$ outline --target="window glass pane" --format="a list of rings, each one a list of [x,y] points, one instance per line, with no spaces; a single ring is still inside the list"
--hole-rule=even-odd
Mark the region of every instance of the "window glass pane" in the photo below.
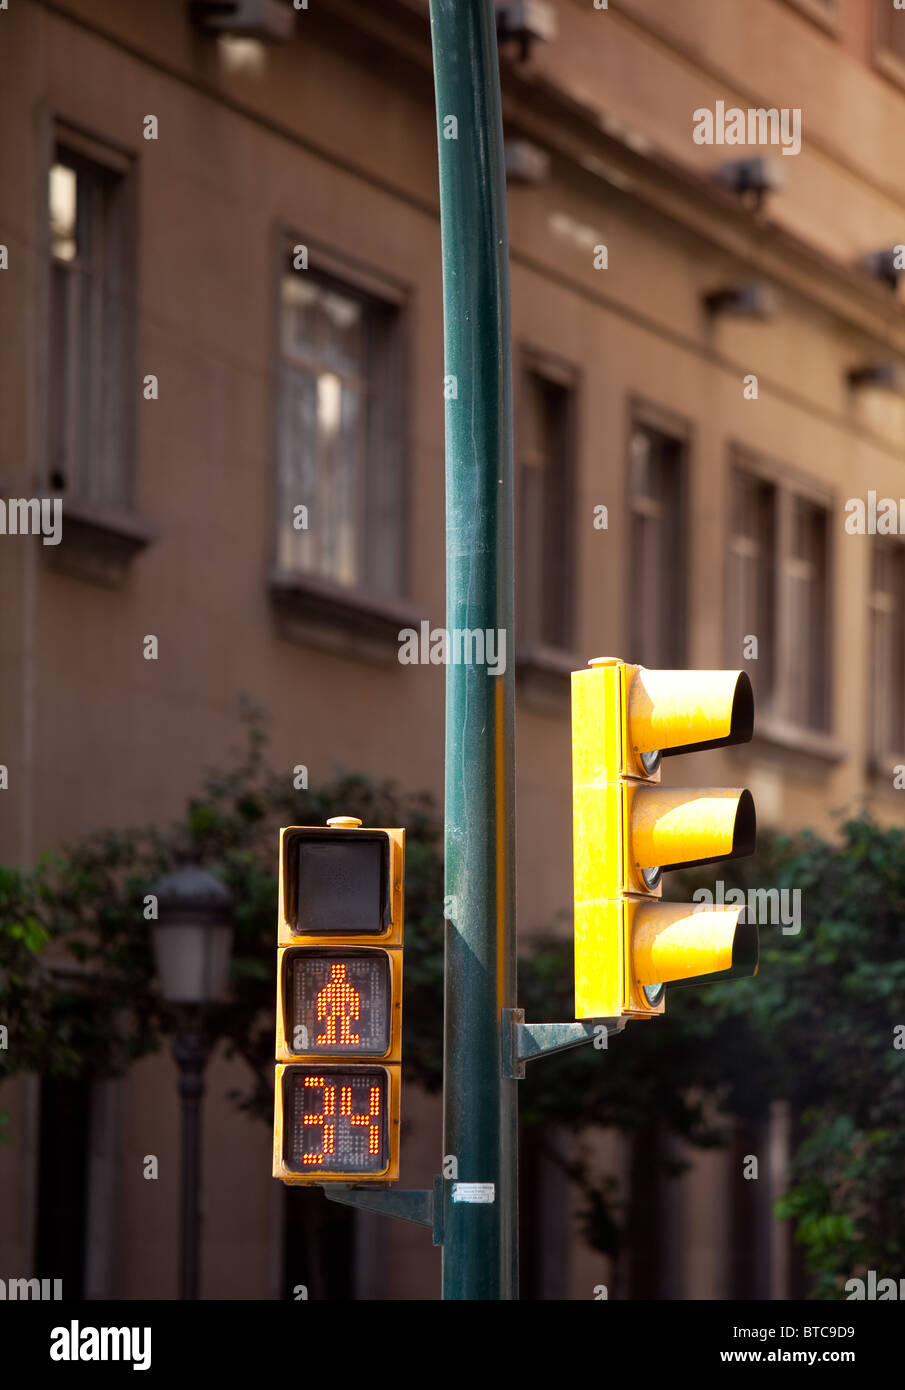
[[[905,547],[899,543],[877,540],[874,544],[872,559],[871,612],[871,752],[878,763],[882,764],[905,751]]]
[[[632,435],[630,445],[631,473],[630,484],[634,498],[650,497],[652,492],[650,435],[646,432],[637,430]]]
[[[398,553],[401,521],[399,388],[393,313],[385,306],[354,293],[344,294],[333,281],[305,272],[283,275],[281,290],[281,342],[284,359],[279,420],[280,509],[277,548],[280,567],[315,573],[335,583],[388,593],[398,592],[401,572]],[[308,532],[292,530],[292,507],[308,507]]]
[[[357,377],[364,375],[362,324],[363,305],[332,293],[324,293],[320,299],[325,364],[340,373]]]
[[[775,695],[776,620],[774,608],[775,541],[776,533],[776,490],[774,486],[744,470],[734,470],[731,480],[731,524],[726,605],[728,662],[741,664],[749,673],[757,696],[766,713]],[[751,637],[757,638],[756,658],[746,655]]]
[[[77,178],[74,170],[56,162],[51,168],[49,182],[50,228],[53,254],[60,259],[70,260],[76,256],[76,220]]]
[[[87,501],[120,508],[128,506],[125,374],[127,367],[126,254],[122,199],[122,177],[61,147],[49,172],[48,211],[52,257],[50,319],[49,447],[47,465],[50,485]]]
[[[94,450],[96,433],[93,427],[94,395],[97,386],[95,357],[97,349],[98,326],[95,321],[94,308],[95,285],[92,277],[77,272],[77,339],[76,376],[77,384],[73,406],[77,421],[75,471],[80,495],[92,500],[98,500],[97,460]]]
[[[298,273],[284,277],[282,288],[282,338],[284,350],[301,354],[307,357],[313,357],[316,349],[317,287]]]
[[[665,559],[661,547],[661,525],[658,517],[650,513],[636,515],[636,548],[634,553],[637,564],[635,585],[637,597],[636,617],[637,629],[632,635],[637,647],[640,664],[650,667],[670,666],[663,644],[663,609],[665,605]]]
[[[309,570],[315,568],[314,539],[319,519],[316,494],[317,380],[313,373],[297,371],[285,366],[281,370],[278,478],[279,506],[277,524],[277,554],[279,568]],[[307,527],[296,526],[296,509],[299,505],[307,508]]]
[[[572,430],[572,394],[566,386],[547,381],[545,385],[545,425],[543,485],[543,505],[545,517],[543,536],[543,578],[542,640],[550,647],[569,648],[572,642],[572,580],[573,564],[571,516],[574,461]]]
[[[98,498],[115,507],[127,509],[129,504],[128,488],[129,470],[123,453],[126,436],[126,403],[122,387],[123,367],[127,350],[128,302],[115,282],[105,277],[102,293],[97,299],[96,310],[101,319],[100,334],[103,350],[96,363],[99,379],[99,393],[96,405],[99,416],[95,445],[98,462]]]
[[[363,441],[360,428],[361,418],[361,400],[357,391],[340,385],[338,377],[323,376],[320,383],[331,381],[337,384],[337,399],[339,410],[333,453],[334,475],[334,514],[332,530],[334,545],[330,575],[338,582],[351,585],[361,580],[357,557],[357,540],[361,531],[358,514],[361,495],[361,469],[363,454]]]
[[[403,593],[405,562],[403,538],[405,507],[404,475],[405,429],[402,404],[406,394],[405,374],[401,358],[398,314],[379,305],[373,312],[367,314],[363,329],[365,361],[373,364],[362,403],[362,425],[365,463],[363,510],[363,569],[369,589],[379,595],[391,596]]]
[[[574,558],[571,521],[574,462],[572,415],[574,394],[570,387],[530,368],[523,375],[519,406],[518,549],[518,608],[520,641],[530,646],[540,645],[565,650],[571,646],[573,601],[572,578]]]
[[[539,643],[541,638],[543,595],[543,467],[538,461],[525,460],[520,468],[519,487],[519,561],[517,572],[517,581],[519,588],[519,618],[521,631],[527,643]]]
[[[649,426],[638,426],[632,432],[629,448],[631,531],[632,535],[630,579],[630,627],[631,659],[649,667],[682,666],[684,655],[685,590],[684,550],[684,442]]]
[[[103,190],[99,175],[80,170],[77,175],[76,220],[76,253],[79,259],[88,260],[101,250],[98,234],[98,213]]]
[[[827,633],[826,510],[803,498],[795,497],[792,508],[792,551],[786,566],[792,658],[788,675],[790,715],[793,721],[821,730],[826,728],[828,704],[826,696],[827,671]]]
[[[49,472],[52,489],[58,490],[65,486],[67,463],[66,431],[68,418],[67,401],[67,359],[68,301],[70,290],[75,282],[67,270],[58,264],[53,264],[51,270],[51,315],[49,397]]]

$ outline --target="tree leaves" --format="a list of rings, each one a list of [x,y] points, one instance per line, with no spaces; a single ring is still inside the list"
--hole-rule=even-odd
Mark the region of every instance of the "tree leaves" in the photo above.
[[[721,1115],[759,1116],[772,1099],[784,1098],[803,1119],[805,1137],[794,1157],[791,1187],[777,1208],[806,1250],[819,1295],[838,1298],[845,1279],[868,1267],[895,1276],[905,1250],[905,1215],[901,1179],[905,1134],[905,1052],[894,1047],[895,1026],[905,1024],[905,833],[859,817],[846,823],[833,843],[812,834],[761,838],[758,857],[719,866],[725,887],[777,889],[800,898],[800,931],[787,930],[781,921],[761,923],[761,964],[757,979],[668,992],[666,1018],[632,1025],[603,1051],[587,1046],[532,1063],[521,1087],[521,1122],[540,1131],[555,1124],[577,1136],[594,1127],[644,1131],[654,1120],[698,1147],[721,1142]],[[8,1028],[9,1048],[0,1052],[0,1078],[20,1069],[57,1074],[112,1074],[154,1047],[172,1025],[154,979],[144,902],[155,880],[188,854],[215,870],[231,890],[236,906],[230,1002],[210,1012],[209,1028],[247,1067],[245,1084],[234,1091],[235,1103],[269,1123],[272,1103],[278,829],[289,824],[323,825],[332,814],[356,814],[367,825],[404,825],[407,832],[404,1068],[407,1078],[433,1091],[442,1083],[443,900],[442,821],[431,797],[345,771],[320,788],[296,791],[288,770],[278,773],[266,765],[266,720],[259,709],[243,708],[244,742],[229,767],[211,772],[176,823],[90,834],[64,853],[43,856],[30,875],[0,866],[0,1023]],[[520,967],[520,1002],[530,1022],[572,1019],[572,935],[567,925],[525,939]],[[583,1192],[587,1231],[599,1250],[618,1251],[623,1194],[574,1154],[565,1164]],[[680,901],[714,879],[701,872],[670,876],[667,896]]]

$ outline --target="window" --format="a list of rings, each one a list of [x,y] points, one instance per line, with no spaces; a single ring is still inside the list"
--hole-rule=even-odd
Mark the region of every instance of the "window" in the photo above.
[[[319,271],[286,268],[281,276],[278,447],[277,569],[282,573],[312,576],[340,587],[391,597],[402,593],[404,571],[402,524],[403,511],[400,309]]]
[[[88,1203],[88,1178],[90,1147],[91,1086],[87,1080],[47,1077],[42,1079],[37,1182],[38,1186],[35,1274],[37,1278],[62,1279],[64,1299],[78,1300],[83,1298],[86,1248],[86,1210]]]
[[[653,668],[671,669],[685,665],[685,500],[687,439],[674,430],[669,432],[636,413],[630,432],[629,445],[630,572],[629,579],[629,646],[632,661]]]
[[[519,406],[518,505],[518,565],[520,646],[529,654],[542,648],[570,652],[573,642],[574,590],[573,586],[575,434],[575,390],[571,374],[562,375],[533,358],[522,374]]]
[[[50,391],[48,481],[51,489],[71,497],[125,511],[129,505],[126,424],[127,323],[126,308],[127,268],[123,171],[96,162],[77,149],[58,143],[49,174],[48,202],[51,250],[49,387]]]
[[[905,748],[905,544],[877,537],[873,543],[871,563],[870,616],[871,755],[874,767],[885,769],[889,762],[900,760]]]
[[[905,84],[905,11],[894,8],[893,0],[874,0],[874,55],[877,66],[886,74],[901,84]]]
[[[826,693],[828,672],[827,649],[827,510],[804,498],[796,496],[790,499],[791,517],[791,545],[783,566],[783,602],[789,625],[788,713],[792,723],[824,731],[828,727]]]
[[[775,572],[776,488],[754,475],[740,470],[735,473],[731,499],[732,515],[730,530],[726,612],[727,622],[727,649],[730,663],[745,664],[745,643],[750,636],[758,636],[758,659],[748,666],[758,705],[766,710],[773,702],[775,674],[775,649],[771,639],[775,607],[774,586]]]
[[[731,474],[726,599],[727,663],[742,665],[750,672],[762,717],[824,734],[830,728],[829,670],[829,508],[806,491],[781,483],[772,471],[766,477],[752,461],[752,467],[735,466]],[[756,659],[749,639],[756,638]]]

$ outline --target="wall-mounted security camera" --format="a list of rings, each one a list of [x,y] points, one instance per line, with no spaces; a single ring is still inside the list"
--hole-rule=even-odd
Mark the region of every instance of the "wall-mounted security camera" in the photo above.
[[[852,388],[870,387],[887,391],[900,395],[905,394],[905,375],[901,366],[896,362],[887,360],[858,366],[849,370],[847,377],[849,384]]]
[[[291,38],[294,30],[294,10],[283,0],[191,0],[189,11],[192,22],[203,32],[218,36],[224,35],[284,42]]]
[[[905,244],[876,250],[863,256],[859,264],[866,273],[888,285],[891,289],[896,289],[899,278],[902,273],[905,256]]]
[[[723,187],[759,210],[768,194],[782,191],[786,186],[786,177],[778,159],[761,156],[729,161],[721,165],[717,174],[717,180]]]
[[[720,288],[705,295],[703,304],[710,314],[762,320],[771,320],[777,316],[780,306],[779,295],[773,288],[761,282],[750,282]]]
[[[554,5],[547,0],[504,0],[496,5],[496,22],[498,43],[502,45],[511,41],[521,45],[521,56],[524,61],[529,55],[533,44],[537,42],[553,42],[558,36],[558,23]]]

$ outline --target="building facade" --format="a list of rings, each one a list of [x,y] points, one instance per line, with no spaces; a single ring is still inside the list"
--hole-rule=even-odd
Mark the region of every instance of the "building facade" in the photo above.
[[[12,0],[0,12],[0,374],[3,636],[0,711],[8,785],[0,798],[3,862],[21,864],[93,827],[167,820],[235,742],[237,697],[247,691],[270,710],[275,760],[323,782],[341,765],[443,795],[443,669],[398,662],[400,629],[444,620],[443,357],[435,121],[427,5],[420,0],[256,5],[271,31],[212,33],[209,7],[168,0],[151,7],[112,0]],[[545,36],[505,39],[500,56],[509,177],[517,519],[517,836],[520,931],[550,926],[571,902],[569,671],[602,653],[664,667],[746,667],[758,702],[754,743],[697,759],[695,778],[751,787],[762,825],[831,830],[836,816],[868,802],[882,820],[901,817],[905,760],[905,540],[883,501],[904,495],[905,400],[898,386],[905,353],[905,16],[890,0],[556,1]],[[41,1162],[57,1135],[79,1130],[85,1219],[71,1234],[72,1279],[88,1296],[169,1297],[175,1291],[178,1113],[172,1066],[158,1057],[73,1099],[32,1078],[5,1088],[17,1144],[0,1151],[0,1257],[10,1273],[28,1273],[54,1227]],[[269,1177],[269,1139],[230,1108],[228,1063],[213,1063],[206,1114],[204,1296],[292,1297],[283,1194]],[[792,1292],[789,1261],[765,1211],[733,1213],[736,1147],[701,1161],[669,1209],[683,1250],[635,1293],[714,1297]],[[433,1297],[437,1257],[423,1231],[362,1218],[336,1235],[355,1297]],[[543,1170],[532,1187],[554,1265],[534,1275],[536,1297],[591,1297],[607,1271],[571,1233],[568,1189]],[[427,1186],[439,1162],[438,1106],[415,1103],[403,1150],[403,1183]],[[27,534],[18,499],[62,499],[62,533]],[[750,1228],[761,1233],[756,1275],[732,1275],[737,1240]],[[763,1141],[781,1181],[785,1121],[778,1115]],[[160,1181],[142,1181],[142,1157],[161,1154]],[[229,1182],[215,1160],[221,1143],[232,1147]],[[610,1137],[600,1153],[626,1164]]]

